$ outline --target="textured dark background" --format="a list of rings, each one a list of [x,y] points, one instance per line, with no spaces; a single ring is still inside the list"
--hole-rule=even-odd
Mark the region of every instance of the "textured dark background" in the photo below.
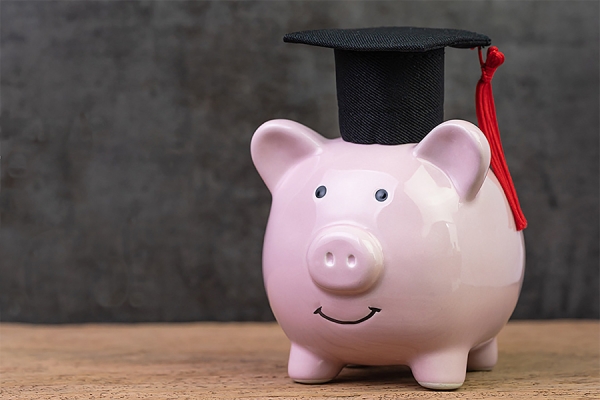
[[[168,2],[1,1],[1,195],[0,316],[3,321],[53,322],[108,321],[262,320],[272,319],[261,281],[261,245],[271,197],[251,164],[249,149],[251,134],[262,122],[274,118],[296,119],[329,137],[338,136],[333,56],[330,50],[282,43],[284,32],[316,28],[403,25],[461,28],[488,34],[508,58],[493,80],[498,116],[508,161],[530,226],[525,232],[528,249],[526,276],[515,318],[599,317],[599,176],[599,3],[595,1],[371,2]],[[475,121],[473,93],[479,73],[476,51],[447,49],[445,119],[460,118]]]

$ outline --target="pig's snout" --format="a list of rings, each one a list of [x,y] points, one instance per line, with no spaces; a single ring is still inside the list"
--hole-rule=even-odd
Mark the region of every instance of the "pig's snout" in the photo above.
[[[383,268],[383,254],[381,246],[376,237],[368,232],[357,227],[346,225],[339,225],[324,229],[317,234],[308,249],[307,259],[310,276],[315,283],[324,290],[345,294],[353,294],[363,292],[370,288],[377,280]]]

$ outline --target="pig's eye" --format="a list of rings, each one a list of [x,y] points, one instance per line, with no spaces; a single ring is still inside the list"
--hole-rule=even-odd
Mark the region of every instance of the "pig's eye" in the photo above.
[[[315,195],[317,198],[321,198],[324,197],[327,191],[326,187],[324,186],[320,186],[316,189],[315,194]]]
[[[376,201],[377,200],[381,202],[385,201],[388,197],[388,195],[387,191],[383,189],[379,189],[375,194]]]

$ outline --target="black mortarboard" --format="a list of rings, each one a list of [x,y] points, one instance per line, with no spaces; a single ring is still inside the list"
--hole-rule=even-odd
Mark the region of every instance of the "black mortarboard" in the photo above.
[[[284,41],[333,48],[335,53],[336,75],[340,130],[343,140],[354,143],[395,145],[420,142],[427,133],[443,121],[444,79],[444,50],[446,46],[458,48],[471,48],[491,45],[491,39],[484,35],[462,30],[407,27],[378,27],[380,28],[315,30],[291,33],[284,36]]]

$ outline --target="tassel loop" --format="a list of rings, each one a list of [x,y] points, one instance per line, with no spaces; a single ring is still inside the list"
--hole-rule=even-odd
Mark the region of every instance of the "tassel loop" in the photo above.
[[[482,50],[481,47],[478,48],[480,65],[482,70],[482,74],[481,79],[485,83],[490,83],[497,68],[503,64],[505,59],[504,54],[498,50],[497,46],[492,46],[488,49],[487,54],[486,61],[483,60]]]
[[[484,62],[481,47],[478,48],[480,62],[482,73],[481,77],[477,85],[476,94],[476,108],[478,123],[480,128],[486,137],[489,143],[491,151],[491,168],[498,180],[506,196],[514,218],[516,229],[519,231],[523,229],[528,225],[520,206],[516,192],[505,158],[500,138],[499,128],[497,123],[495,106],[493,96],[491,81],[496,70],[504,61],[504,54],[499,51],[497,47],[492,46],[488,48],[486,60]]]

